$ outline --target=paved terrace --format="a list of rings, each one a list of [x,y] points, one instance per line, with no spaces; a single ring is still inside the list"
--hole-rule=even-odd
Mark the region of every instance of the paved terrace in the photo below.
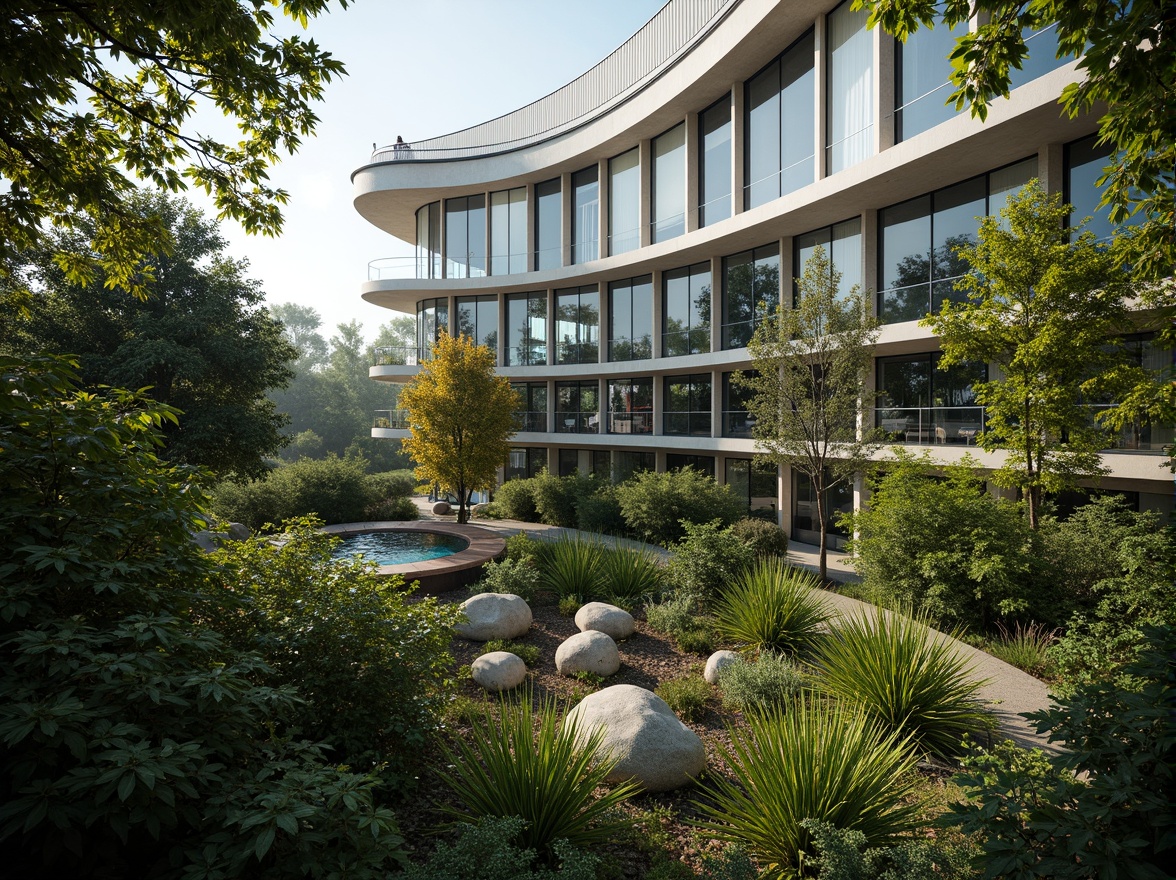
[[[1047,708],[1051,703],[1047,687],[1042,681],[986,653],[957,640],[951,639],[957,651],[970,663],[978,677],[986,681],[979,694],[987,702],[999,725],[998,735],[1008,738],[1025,748],[1037,747],[1057,752],[1059,747],[1049,744],[1021,714]],[[506,520],[476,519],[477,526],[508,536],[523,532],[538,539],[553,540],[561,536],[580,534],[575,530],[534,523]],[[861,580],[850,564],[851,556],[842,552],[828,550],[827,555],[827,572],[830,579],[842,583]],[[788,556],[789,563],[815,572],[819,570],[819,547],[790,541]],[[841,615],[878,613],[877,607],[829,590],[826,598]],[[612,545],[650,550],[665,558],[670,557],[667,550],[627,539],[603,535],[604,540]],[[425,497],[415,497],[422,519],[454,521],[452,516],[440,517],[431,514],[432,505]]]

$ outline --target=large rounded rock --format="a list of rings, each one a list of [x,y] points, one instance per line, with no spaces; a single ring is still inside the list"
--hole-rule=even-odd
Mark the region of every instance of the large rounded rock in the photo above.
[[[434,515],[447,515],[451,513],[451,504],[447,501],[438,501],[433,504],[431,511]]]
[[[515,594],[481,593],[466,600],[461,607],[469,622],[456,624],[455,629],[459,635],[474,641],[488,641],[494,639],[510,639],[522,636],[529,630],[532,622],[532,612],[525,600]]]
[[[591,602],[582,606],[577,612],[574,619],[577,626],[581,631],[596,631],[604,633],[617,642],[631,637],[636,627],[632,615],[617,606],[601,602]]]
[[[616,644],[611,637],[601,632],[589,631],[575,634],[563,642],[556,651],[555,661],[558,672],[565,675],[574,675],[581,672],[588,672],[606,677],[616,673],[620,666],[620,657]]]
[[[577,723],[577,740],[583,744],[597,727],[604,730],[600,749],[618,761],[605,781],[613,783],[635,778],[647,791],[656,792],[672,790],[688,783],[705,769],[705,747],[698,735],[681,722],[665,702],[651,691],[632,685],[614,685],[586,697],[567,715],[567,723]]]
[[[513,689],[523,682],[526,674],[526,667],[524,661],[512,652],[498,651],[482,655],[475,659],[471,665],[472,678],[477,684],[489,691],[503,691]]]
[[[735,652],[727,650],[721,650],[714,653],[708,658],[704,671],[704,678],[708,683],[717,684],[721,670],[741,660],[740,655]]]

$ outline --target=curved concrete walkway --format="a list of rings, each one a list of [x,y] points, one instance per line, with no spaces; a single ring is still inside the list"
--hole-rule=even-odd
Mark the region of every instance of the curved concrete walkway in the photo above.
[[[998,722],[998,729],[993,737],[1010,739],[1022,747],[1057,752],[1062,749],[1046,740],[1021,714],[1048,708],[1052,703],[1045,683],[987,653],[954,639],[950,639],[957,652],[971,667],[976,677],[985,682],[979,693]],[[477,526],[509,536],[520,532],[543,540],[557,540],[560,536],[582,534],[575,530],[541,524],[509,520],[476,519]],[[851,568],[849,555],[830,549],[827,553],[827,574],[830,579],[842,583],[859,581],[860,577]],[[789,541],[788,563],[816,572],[819,570],[819,547]],[[828,590],[825,596],[836,612],[842,615],[878,613],[878,607]],[[622,538],[602,536],[611,545],[653,551],[664,559],[671,555],[665,549]],[[443,519],[452,521],[452,517],[435,517],[431,512],[431,504],[424,497],[416,497],[422,519]]]

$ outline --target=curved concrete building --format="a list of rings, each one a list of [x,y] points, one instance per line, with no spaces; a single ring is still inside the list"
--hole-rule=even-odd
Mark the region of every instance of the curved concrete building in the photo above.
[[[622,478],[639,469],[703,468],[745,498],[749,509],[775,517],[797,541],[817,536],[812,488],[803,476],[757,461],[745,404],[730,375],[751,365],[745,345],[768,307],[793,301],[793,279],[818,243],[831,255],[846,288],[860,284],[883,323],[870,382],[885,393],[866,421],[888,429],[895,440],[952,461],[971,453],[987,468],[1001,461],[973,445],[985,418],[970,385],[989,376],[987,364],[937,370],[938,340],[917,320],[949,296],[960,268],[950,246],[977,233],[978,215],[993,214],[1029,179],[1038,178],[1109,230],[1094,183],[1107,155],[1094,146],[1097,117],[1066,118],[1056,103],[1063,87],[1076,78],[1074,62],[1057,60],[1052,30],[1031,35],[1029,59],[1007,99],[994,102],[985,123],[946,106],[952,31],[920,31],[904,45],[866,25],[866,16],[832,0],[670,0],[646,26],[590,72],[525,108],[448,136],[380,149],[353,176],[356,209],[369,222],[416,247],[415,258],[371,263],[363,299],[417,317],[416,346],[380,353],[370,378],[394,384],[409,380],[439,332],[466,333],[497,350],[499,368],[526,400],[503,478],[576,469]],[[1144,426],[1125,434],[1103,457],[1111,472],[1101,487],[1126,492],[1142,507],[1171,510],[1172,481],[1160,458],[1172,427]],[[393,438],[407,435],[396,410],[380,414],[372,435]],[[860,487],[831,499],[834,511],[860,502]],[[1161,357],[1142,336],[1132,341],[1146,362]]]

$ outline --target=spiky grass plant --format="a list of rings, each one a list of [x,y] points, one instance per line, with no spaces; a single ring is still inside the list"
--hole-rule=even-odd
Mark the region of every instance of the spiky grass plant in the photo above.
[[[654,596],[660,591],[663,579],[663,571],[657,557],[648,551],[623,548],[609,548],[604,553],[601,569],[601,596],[609,602],[631,610]]]
[[[748,727],[728,726],[731,746],[717,745],[731,776],[715,774],[708,799],[695,801],[708,820],[698,824],[719,838],[744,845],[759,862],[764,877],[786,880],[815,874],[810,861],[815,854],[811,833],[800,824],[807,818],[827,822],[839,828],[860,831],[871,846],[885,845],[918,826],[919,804],[912,798],[915,757],[904,740],[846,704],[828,704],[810,693],[787,710],[775,706],[748,715]]]
[[[930,628],[926,614],[918,614],[913,618],[896,611],[863,612],[841,619],[817,651],[816,662],[821,671],[820,684],[830,694],[855,703],[893,733],[909,738],[914,747],[933,756],[948,757],[958,754],[963,735],[993,727],[993,719],[984,710],[978,694],[983,684],[951,638]]]
[[[1052,665],[1049,649],[1057,641],[1058,631],[1037,623],[1024,625],[1018,622],[1011,631],[1002,624],[998,624],[999,636],[986,644],[985,648],[991,655],[1032,675],[1041,676],[1048,674]]]
[[[541,566],[542,586],[554,592],[561,601],[571,598],[583,605],[600,594],[603,563],[605,548],[597,541],[576,536],[561,538],[548,544]]]
[[[769,651],[778,653],[803,654],[809,651],[819,639],[831,612],[821,596],[818,578],[800,569],[789,567],[779,558],[764,558],[740,574],[715,603],[716,630],[723,639],[739,644],[744,650]]]
[[[456,741],[456,751],[446,748],[450,769],[439,774],[464,804],[460,807],[446,804],[441,808],[458,822],[475,824],[484,817],[520,817],[527,823],[514,843],[523,849],[533,849],[550,860],[555,840],[565,840],[580,848],[605,843],[628,825],[624,821],[609,817],[618,805],[639,791],[635,782],[616,785],[597,798],[594,793],[615,764],[615,759],[598,757],[603,731],[597,730],[577,748],[577,724],[559,720],[554,700],[548,697],[534,709],[532,696],[526,693],[517,700],[503,702],[497,721],[488,713],[473,722],[470,738]]]

